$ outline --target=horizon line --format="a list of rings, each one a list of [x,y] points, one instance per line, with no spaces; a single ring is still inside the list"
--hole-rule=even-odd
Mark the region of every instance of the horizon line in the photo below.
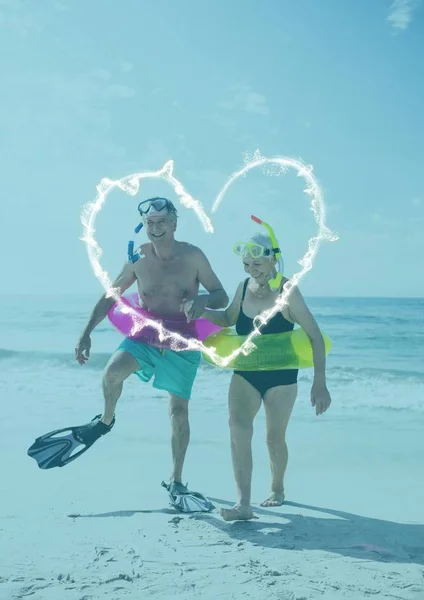
[[[424,300],[424,296],[391,296],[371,295],[367,296],[337,295],[313,295],[303,294],[304,298],[317,299],[368,299],[383,300],[392,299],[415,300]],[[32,297],[36,296],[38,297],[61,296],[61,297],[70,296],[90,297],[99,294],[92,292],[62,292],[54,291],[52,292],[0,292],[0,297],[10,297],[23,296]]]

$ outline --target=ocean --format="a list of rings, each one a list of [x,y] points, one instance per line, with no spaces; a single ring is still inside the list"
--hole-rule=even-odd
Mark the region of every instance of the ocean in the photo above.
[[[363,414],[369,411],[424,413],[424,299],[346,298],[312,298],[306,300],[322,330],[328,334],[333,344],[327,363],[328,386],[333,400],[331,411],[333,416],[342,417],[354,413]],[[53,399],[57,407],[69,405],[80,407],[79,412],[89,415],[101,407],[101,382],[102,370],[108,358],[119,343],[121,337],[106,319],[92,335],[92,353],[89,361],[83,368],[74,361],[74,348],[79,335],[97,298],[77,295],[35,296],[0,296],[0,395],[18,407],[23,396],[33,395],[35,404],[43,397]],[[213,411],[223,411],[226,404],[226,394],[231,371],[213,368],[203,361],[193,391],[193,401],[207,397]],[[162,394],[149,385],[144,385],[134,376],[127,383],[122,397],[156,398]],[[312,379],[312,369],[300,371],[299,386],[299,398],[307,399]],[[297,402],[295,417],[302,418],[311,410],[307,402]]]
[[[256,519],[247,523],[224,523],[218,508],[231,506],[236,500],[229,441],[227,394],[231,372],[203,363],[196,379],[190,404],[190,441],[183,472],[184,484],[209,496],[218,509],[210,514],[180,515],[169,507],[169,499],[161,484],[171,473],[170,431],[166,394],[132,376],[126,382],[116,410],[116,427],[87,453],[63,469],[40,470],[26,452],[36,437],[52,430],[86,423],[103,410],[101,380],[103,367],[121,338],[106,319],[93,334],[91,360],[81,368],[74,359],[74,346],[96,299],[88,296],[28,297],[0,298],[0,395],[2,402],[0,446],[0,597],[5,599],[66,600],[132,598],[210,598],[355,600],[375,594],[382,598],[422,599],[423,527],[424,487],[422,483],[424,406],[424,369],[423,364],[424,300],[310,298],[308,303],[319,323],[333,341],[327,371],[332,407],[318,418],[309,401],[312,369],[301,370],[298,396],[288,430],[289,463],[284,482],[287,502],[281,507],[266,509],[258,505],[269,494],[270,472],[265,437],[265,410],[259,411],[254,425],[252,503]]]

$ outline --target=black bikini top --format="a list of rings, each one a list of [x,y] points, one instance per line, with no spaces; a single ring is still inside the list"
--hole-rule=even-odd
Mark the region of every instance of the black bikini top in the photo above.
[[[279,312],[271,318],[268,323],[260,328],[262,334],[281,333],[294,330],[294,324],[284,318],[281,312]],[[253,322],[255,320],[245,315],[243,311],[243,303],[246,293],[249,278],[247,278],[244,283],[242,296],[239,315],[236,324],[236,331],[238,335],[247,335],[253,331],[254,327]]]

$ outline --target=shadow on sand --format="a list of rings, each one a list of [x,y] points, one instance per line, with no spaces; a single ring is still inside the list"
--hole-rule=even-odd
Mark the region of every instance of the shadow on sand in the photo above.
[[[424,524],[406,524],[371,518],[333,509],[286,501],[283,506],[276,509],[266,509],[254,507],[255,514],[273,518],[273,521],[254,520],[245,522],[226,522],[211,513],[184,515],[171,508],[136,510],[125,510],[94,514],[68,514],[70,518],[89,518],[132,517],[139,514],[155,514],[159,513],[204,521],[237,541],[245,541],[264,548],[289,549],[294,551],[317,550],[357,559],[396,563],[424,565]],[[319,517],[284,512],[284,507],[291,507],[321,513]],[[232,502],[216,498],[209,498],[214,502],[226,506],[233,506]]]
[[[93,514],[86,514],[72,513],[67,516],[70,518],[99,518],[122,517],[131,517],[137,514],[153,514],[158,513],[171,515],[180,514],[174,509],[168,508],[170,509],[157,509],[135,510],[128,510],[114,511],[105,513]]]
[[[244,522],[226,522],[211,515],[193,515],[192,518],[201,519],[238,541],[247,541],[254,545],[269,548],[291,549],[295,551],[318,550],[359,559],[367,559],[376,561],[424,565],[424,524],[406,524],[371,518],[337,510],[292,502],[285,502],[283,506],[276,509],[265,509],[254,507],[255,514],[274,518],[274,522],[255,520]],[[312,511],[331,516],[331,518],[308,516],[283,512],[285,506]],[[233,503],[217,498],[209,498],[214,502],[232,507]]]

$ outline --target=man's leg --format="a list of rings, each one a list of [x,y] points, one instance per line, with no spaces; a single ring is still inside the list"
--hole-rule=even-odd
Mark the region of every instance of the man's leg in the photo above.
[[[240,375],[234,374],[232,378],[229,390],[229,419],[233,468],[239,498],[239,502],[233,507],[229,509],[221,509],[221,515],[226,521],[237,520],[246,520],[254,518],[250,504],[251,498],[251,484],[253,465],[251,443],[253,435],[253,421],[261,405],[261,397],[258,391]]]
[[[140,366],[132,355],[127,352],[118,349],[111,357],[106,366],[103,377],[102,383],[105,406],[103,415],[101,421],[108,425],[112,422],[117,402],[122,392],[123,385],[123,381],[140,368]]]
[[[173,465],[173,469],[171,477],[171,481],[182,482],[182,472],[186,453],[190,438],[190,431],[188,415],[188,400],[174,394],[170,394],[169,411],[172,431],[171,442]]]

